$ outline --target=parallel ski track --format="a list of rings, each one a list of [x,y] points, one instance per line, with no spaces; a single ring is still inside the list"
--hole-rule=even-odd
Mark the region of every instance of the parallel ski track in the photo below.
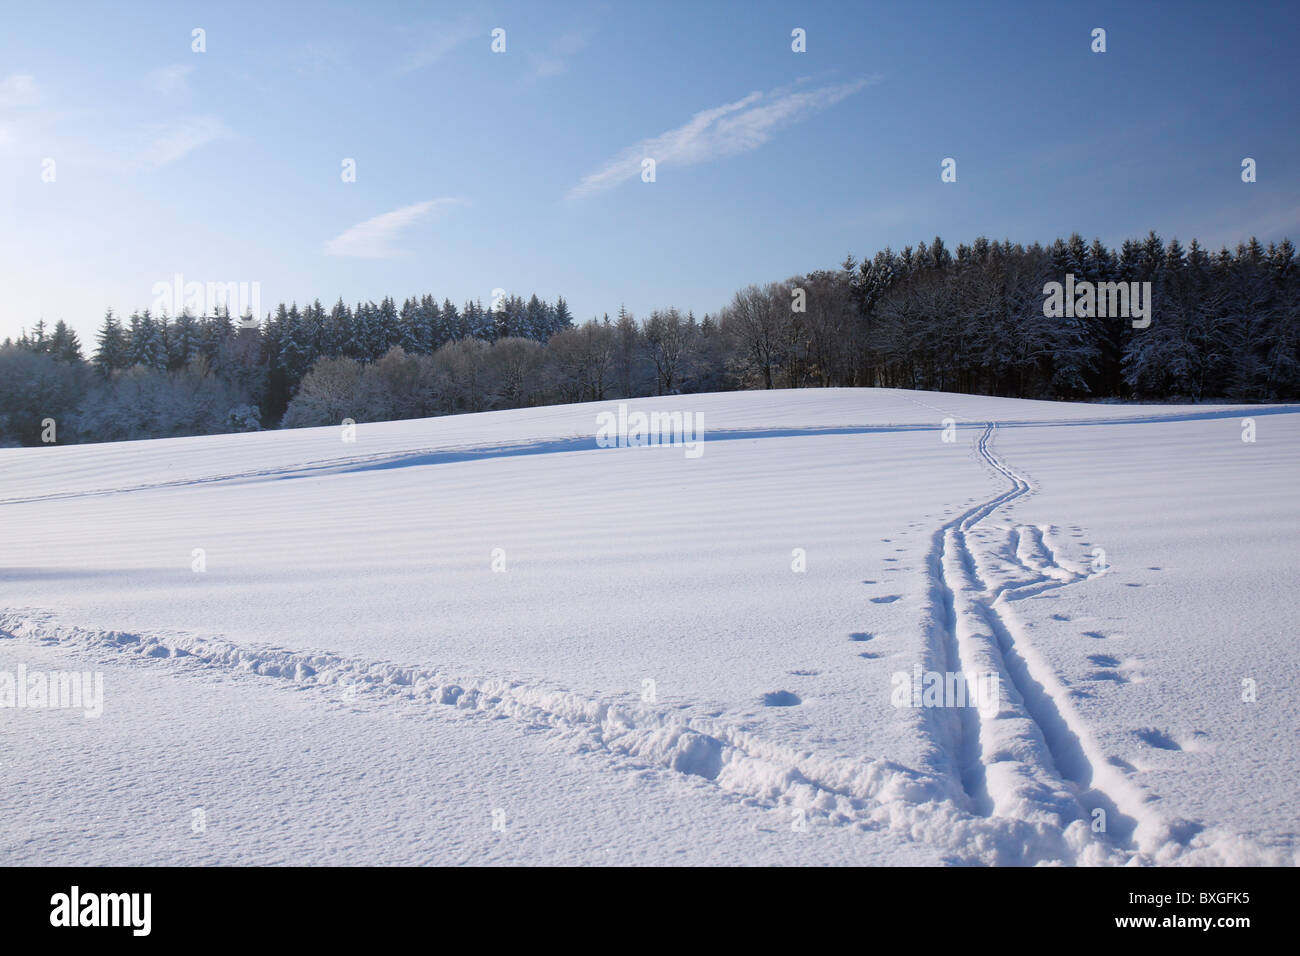
[[[979,554],[970,546],[970,533],[999,510],[1032,492],[1032,485],[991,450],[998,424],[986,423],[974,449],[979,458],[1008,483],[1007,489],[959,514],[935,532],[927,567],[931,580],[933,635],[940,658],[954,674],[997,674],[1003,693],[995,716],[972,706],[954,708],[956,715],[937,715],[931,724],[948,753],[972,812],[991,817],[1008,817],[1032,822],[1053,821],[1058,828],[1093,831],[1098,821],[1096,837],[1120,854],[1133,855],[1160,839],[1164,828],[1147,807],[1147,798],[1105,762],[1055,674],[1028,644],[1026,630],[1012,612],[1011,602],[1087,581],[1105,571],[1089,572],[1062,566],[1048,538],[1049,528],[1017,525],[1001,554],[1018,570],[1016,582],[991,588]]]

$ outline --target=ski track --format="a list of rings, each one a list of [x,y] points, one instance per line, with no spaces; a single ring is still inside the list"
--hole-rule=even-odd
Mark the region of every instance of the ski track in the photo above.
[[[996,713],[987,714],[975,706],[930,708],[930,726],[946,751],[972,814],[1046,825],[1077,853],[1072,862],[1171,862],[1192,845],[1192,837],[1205,828],[1181,819],[1167,824],[1150,808],[1154,796],[1133,784],[1104,754],[1071,704],[1068,693],[1053,670],[1032,647],[1026,629],[1013,612],[1012,602],[1084,582],[1107,570],[1088,571],[1060,560],[1051,539],[1051,526],[1014,525],[1001,548],[988,549],[1001,567],[993,567],[985,552],[971,546],[971,539],[986,533],[979,525],[1005,506],[1032,493],[1032,484],[992,453],[998,423],[989,422],[976,442],[975,453],[1010,487],[953,518],[934,533],[927,566],[931,579],[931,661],[938,659],[961,687],[967,686],[966,675],[997,675],[1000,691]],[[1012,581],[993,587],[989,582],[1010,566]]]
[[[172,666],[191,680],[219,671],[237,680],[268,681],[354,708],[394,706],[419,719],[437,719],[441,708],[514,720],[568,740],[577,753],[617,758],[707,780],[751,806],[802,809],[809,822],[861,830],[882,830],[941,849],[948,863],[986,865],[1288,863],[1225,830],[1209,830],[1182,820],[1164,824],[1147,806],[1152,799],[1104,758],[1053,672],[1032,649],[1010,603],[1096,577],[1057,558],[1048,527],[1015,526],[996,557],[1017,569],[1021,580],[990,589],[988,560],[968,544],[982,522],[1009,503],[1032,493],[1032,485],[991,452],[997,424],[987,422],[974,450],[1010,487],[957,516],[934,532],[927,568],[931,584],[930,661],[953,673],[995,673],[1002,689],[996,715],[982,716],[976,707],[926,708],[929,729],[948,756],[952,773],[930,774],[884,759],[797,751],[711,717],[689,716],[638,702],[592,699],[538,682],[450,674],[437,667],[413,666],[263,646],[247,646],[187,633],[98,630],[63,624],[46,610],[0,610],[0,639],[53,645],[138,666]],[[1092,811],[1099,807],[1106,812],[1107,833],[1092,832]]]

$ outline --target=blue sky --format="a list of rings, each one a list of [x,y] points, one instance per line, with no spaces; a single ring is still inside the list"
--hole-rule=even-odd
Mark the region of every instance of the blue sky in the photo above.
[[[1229,246],[1247,237],[1300,239],[1300,133],[1296,120],[1300,7],[1293,3],[788,3],[250,4],[228,1],[196,4],[8,3],[0,41],[0,337],[63,317],[89,342],[108,305],[122,313],[150,306],[158,281],[260,282],[263,311],[281,299],[346,301],[423,293],[488,302],[494,289],[566,297],[578,320],[627,307],[641,316],[660,306],[713,312],[744,284],[769,281],[941,234],[950,245],[982,235],[1040,242],[1075,231],[1110,242],[1148,231]],[[640,155],[657,157],[656,182],[641,182]],[[939,181],[944,157],[957,159],[957,183]],[[1107,52],[1090,52],[1092,28],[1106,28]],[[1257,160],[1258,182],[1241,182],[1240,162]],[[206,30],[206,53],[191,52],[193,28]],[[791,51],[793,28],[806,30],[807,52]],[[492,53],[492,29],[505,29],[506,52]],[[356,160],[356,183],[341,181],[343,159]],[[42,182],[44,160],[54,159],[54,182]]]

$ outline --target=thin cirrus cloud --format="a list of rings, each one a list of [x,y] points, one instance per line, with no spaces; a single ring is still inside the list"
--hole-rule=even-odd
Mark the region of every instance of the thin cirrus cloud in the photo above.
[[[684,166],[708,162],[754,150],[769,141],[777,129],[797,123],[814,113],[830,107],[878,81],[880,77],[868,77],[848,83],[804,91],[777,90],[770,93],[755,92],[737,101],[696,113],[686,124],[632,145],[582,179],[568,194],[569,199],[584,198],[610,189],[640,176],[643,158],[653,158],[657,166],[666,164]]]
[[[155,137],[144,149],[141,160],[144,166],[151,169],[156,169],[176,161],[207,144],[231,137],[232,133],[219,118],[211,115],[190,117],[156,131]]]
[[[568,71],[570,59],[590,45],[590,35],[584,31],[571,31],[561,35],[540,53],[530,54],[534,78],[539,79],[560,75]]]
[[[0,110],[9,110],[30,105],[37,101],[38,95],[34,77],[28,74],[13,74],[0,81]],[[20,140],[17,125],[0,117],[0,147],[5,147]]]
[[[371,218],[349,228],[324,244],[325,255],[361,258],[387,258],[400,254],[394,243],[403,230],[440,210],[463,203],[462,199],[446,197],[411,204]]]
[[[29,74],[13,74],[0,81],[0,108],[10,108],[26,106],[36,102],[38,97],[36,84],[33,76]]]
[[[449,26],[441,26],[424,32],[418,45],[404,57],[399,59],[394,69],[397,74],[407,74],[420,70],[437,62],[476,37],[481,37],[487,50],[488,34],[480,29],[474,27],[468,20],[463,18],[459,23]]]
[[[163,96],[171,96],[186,91],[189,74],[193,73],[193,65],[170,65],[149,71],[145,76],[145,85],[150,89]]]

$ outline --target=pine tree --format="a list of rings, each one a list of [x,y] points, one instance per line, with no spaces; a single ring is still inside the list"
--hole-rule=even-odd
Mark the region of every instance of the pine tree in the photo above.
[[[297,306],[294,302],[283,316],[279,340],[279,369],[283,372],[287,390],[291,392],[310,366],[313,359],[309,330]]]
[[[521,299],[515,295],[510,295],[502,300],[491,312],[489,317],[491,321],[488,326],[486,338],[490,341],[520,335],[522,330],[524,307]]]
[[[464,319],[457,307],[451,300],[444,298],[438,324],[438,332],[435,336],[434,343],[434,352],[450,342],[465,337],[466,333]]]
[[[473,300],[466,303],[462,310],[464,334],[461,338],[474,338],[483,341],[492,341],[494,336],[494,316],[483,307],[481,300]]]
[[[515,334],[520,335],[540,341],[545,341],[550,335],[548,309],[534,292],[529,299],[520,322],[521,327]]]
[[[104,322],[97,336],[97,348],[92,361],[96,368],[106,377],[116,370],[128,367],[130,363],[128,341],[120,323],[110,307],[106,312]]]
[[[227,349],[228,343],[234,338],[236,331],[234,322],[230,314],[228,305],[222,303],[214,310],[214,314],[201,320],[199,335],[199,355],[207,361],[211,367],[218,368]]]
[[[564,297],[558,296],[553,311],[551,325],[548,331],[547,338],[560,332],[574,327],[572,315]]]
[[[305,353],[306,367],[310,368],[316,360],[326,353],[328,319],[320,299],[315,299],[304,311],[302,316],[303,324],[301,340]]]
[[[351,337],[344,350],[344,355],[365,363],[374,360],[373,349],[375,341],[374,326],[374,303],[359,303],[354,307]]]
[[[419,312],[420,308],[418,301],[412,297],[408,297],[403,303],[399,314],[398,325],[398,334],[396,344],[408,355],[420,352],[420,344],[422,336],[421,324]]]
[[[929,266],[938,271],[943,271],[952,265],[952,256],[945,246],[941,238],[936,236],[931,244],[929,252]]]
[[[432,354],[441,343],[438,339],[441,327],[441,313],[435,298],[429,294],[425,294],[420,301],[417,316],[419,333],[418,338],[418,351],[422,354]]]
[[[374,324],[371,330],[372,339],[371,360],[376,360],[386,354],[390,348],[400,344],[401,332],[397,307],[393,299],[385,295],[374,315]]]
[[[50,341],[46,329],[46,325],[43,319],[39,319],[36,323],[30,336],[25,335],[21,341],[25,341],[28,349],[39,354],[47,354],[50,349]]]
[[[167,358],[164,338],[158,324],[152,316],[150,310],[146,309],[141,313],[133,313],[130,319],[129,342],[129,352],[131,364],[158,371],[165,371],[167,364]]]
[[[346,356],[356,358],[352,347],[354,338],[353,313],[340,297],[331,310],[326,325],[323,353],[330,357]]]
[[[200,329],[197,321],[186,308],[177,318],[167,339],[168,359],[168,369],[178,370],[187,366],[199,353]]]
[[[1291,271],[1295,263],[1296,250],[1289,238],[1284,238],[1277,246],[1271,258],[1271,267],[1278,278],[1285,278],[1291,275]]]
[[[77,334],[67,326],[61,318],[56,324],[50,343],[49,352],[55,360],[72,364],[78,364],[82,361],[81,346]]]

